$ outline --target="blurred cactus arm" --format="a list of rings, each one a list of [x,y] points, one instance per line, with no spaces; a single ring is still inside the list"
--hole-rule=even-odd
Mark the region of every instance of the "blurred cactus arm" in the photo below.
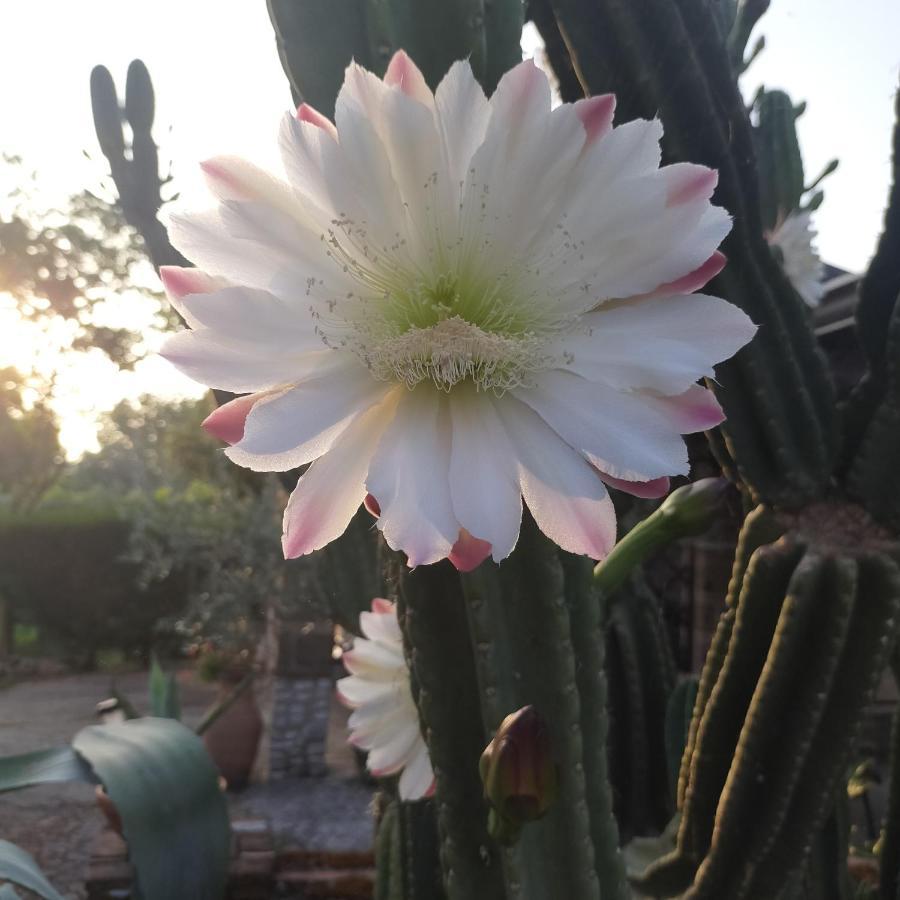
[[[160,191],[170,178],[160,178],[158,149],[152,136],[155,106],[153,87],[149,73],[142,60],[133,60],[128,68],[124,109],[120,106],[113,78],[106,67],[99,65],[92,70],[90,81],[92,107],[95,129],[101,149],[109,164],[111,176],[117,192],[119,205],[126,220],[143,238],[148,255],[156,268],[166,265],[188,266],[188,261],[170,244],[164,224],[157,217],[164,202]],[[131,133],[131,146],[126,145],[123,125],[127,120]]]

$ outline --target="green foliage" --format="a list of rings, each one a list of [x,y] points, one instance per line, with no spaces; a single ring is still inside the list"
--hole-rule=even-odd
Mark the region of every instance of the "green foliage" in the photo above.
[[[56,480],[62,469],[62,455],[55,418],[51,410],[40,400],[31,405],[26,405],[24,397],[25,379],[15,368],[0,369],[0,497],[6,495],[14,512],[32,508]]]
[[[46,209],[36,198],[36,175],[23,172],[20,160],[7,156],[2,158],[8,179],[19,186],[0,201],[0,292],[10,295],[21,317],[49,335],[52,325],[64,323],[65,329],[54,328],[54,341],[63,330],[69,337],[69,348],[76,351],[101,350],[120,367],[131,367],[144,352],[138,333],[112,325],[105,302],[112,297],[136,290],[158,302],[152,326],[164,330],[171,322],[160,301],[162,295],[151,286],[139,237],[113,206],[87,192],[72,196],[58,209]]]
[[[22,849],[7,841],[0,839],[0,881],[12,882],[48,900],[65,900],[62,896],[48,881],[32,857]],[[0,900],[4,899],[4,890],[8,897],[18,897],[18,894],[7,885],[0,889]]]
[[[122,558],[128,548],[129,526],[120,516],[104,508],[94,509],[76,503],[39,508],[30,514],[0,515],[0,569],[4,593],[12,599],[17,619],[39,625],[43,636],[66,658],[78,666],[92,666],[100,649],[113,648],[146,656],[154,642],[154,627],[159,619],[173,614],[185,604],[185,585],[179,573],[173,572],[157,583],[142,588],[138,582],[139,566]]]
[[[155,717],[180,720],[181,714],[179,693],[175,673],[166,673],[161,667],[155,653],[152,658],[149,682],[150,714]]]
[[[65,746],[18,755],[0,758],[0,794],[40,784],[74,781],[95,782],[90,768],[78,754],[69,746]]]

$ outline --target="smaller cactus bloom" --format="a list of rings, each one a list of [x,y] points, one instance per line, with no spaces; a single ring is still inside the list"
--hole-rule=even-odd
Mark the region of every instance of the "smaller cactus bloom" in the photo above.
[[[407,54],[399,51],[381,79],[353,63],[348,67],[332,121],[306,105],[284,118],[279,140],[284,170],[274,176],[234,157],[217,157],[202,164],[217,205],[211,211],[171,216],[169,238],[198,269],[167,268],[161,273],[169,296],[189,327],[169,339],[162,354],[187,375],[211,387],[243,395],[209,418],[204,427],[227,442],[230,460],[259,472],[306,468],[286,507],[282,541],[288,559],[314,552],[340,536],[364,501],[390,548],[404,552],[411,567],[449,559],[460,571],[508,557],[517,542],[525,504],[542,532],[566,551],[602,560],[616,541],[616,521],[608,487],[646,497],[663,497],[672,475],[689,473],[683,435],[712,428],[724,418],[712,393],[697,383],[750,340],[756,328],[740,309],[699,291],[726,263],[718,247],[732,225],[728,212],[710,202],[718,179],[714,170],[688,163],[660,166],[661,122],[640,120],[614,125],[615,97],[604,94],[553,108],[548,78],[529,60],[508,71],[488,99],[465,61],[456,62],[433,92]]]
[[[499,842],[508,843],[516,840],[523,824],[541,818],[555,800],[557,792],[557,776],[548,728],[533,706],[525,706],[504,719],[492,740],[483,753],[480,762],[480,769],[485,795],[492,807],[488,830]]]
[[[399,774],[398,794],[402,800],[417,800],[432,793],[434,777],[426,745],[420,730],[417,710],[411,693],[409,671],[405,660],[395,604],[383,599],[374,599],[371,611],[360,614],[360,627],[365,638],[357,638],[352,649],[344,654],[343,661],[350,675],[337,681],[338,697],[354,710],[349,719],[350,743],[367,752],[367,768],[376,778]]]
[[[818,306],[824,294],[823,280],[824,268],[814,244],[816,233],[809,213],[795,211],[788,215],[773,232],[767,235],[767,240],[781,263],[787,277],[806,304],[812,308]]]

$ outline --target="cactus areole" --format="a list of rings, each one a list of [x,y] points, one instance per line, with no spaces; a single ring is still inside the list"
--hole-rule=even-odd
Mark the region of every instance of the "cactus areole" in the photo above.
[[[216,158],[203,165],[219,205],[213,212],[172,217],[170,239],[200,270],[167,269],[164,284],[191,329],[170,338],[163,354],[185,373],[209,386],[246,394],[212,414],[206,428],[231,443],[230,459],[258,471],[285,470],[310,463],[286,509],[283,541],[286,557],[310,553],[339,536],[368,494],[387,544],[406,553],[410,567],[449,558],[461,570],[508,556],[518,540],[523,498],[541,530],[565,550],[602,559],[615,542],[615,518],[606,485],[648,497],[666,493],[669,476],[689,470],[682,435],[719,424],[723,413],[710,392],[695,383],[751,339],[755,326],[741,310],[717,298],[694,293],[725,264],[716,248],[730,229],[730,216],[710,201],[717,173],[687,162],[660,168],[660,122],[639,120],[613,128],[614,96],[602,95],[552,109],[548,78],[529,61],[507,72],[488,101],[466,62],[456,62],[433,94],[406,53],[396,53],[382,81],[354,63],[347,69],[333,123],[307,105],[285,119],[280,136],[286,182],[233,158]]]

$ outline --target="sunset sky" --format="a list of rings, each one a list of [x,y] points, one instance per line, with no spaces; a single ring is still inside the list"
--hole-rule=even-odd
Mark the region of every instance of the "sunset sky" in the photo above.
[[[265,164],[275,160],[277,123],[291,101],[263,3],[244,0],[158,0],[153,5],[129,0],[33,0],[10,11],[0,41],[2,151],[21,155],[39,175],[42,198],[50,205],[83,188],[97,189],[106,167],[94,141],[88,88],[89,71],[97,62],[107,65],[122,86],[128,61],[138,56],[148,63],[157,95],[156,137],[164,159],[172,158],[182,204],[204,203],[204,192],[195,163],[217,153],[238,153]],[[826,202],[816,217],[820,251],[826,261],[850,270],[862,270],[874,246],[887,193],[893,96],[900,68],[900,5],[891,0],[774,0],[759,30],[767,37],[767,49],[744,78],[742,87],[749,98],[760,83],[786,89],[795,99],[809,102],[799,128],[808,177],[816,174],[832,156],[840,157],[841,167],[826,183]],[[117,374],[105,360],[90,355],[65,363],[57,405],[64,444],[72,458],[95,446],[96,412],[110,408],[119,398],[144,392],[197,395],[202,392],[155,356],[142,363],[135,374]],[[37,342],[0,297],[0,365],[55,364],[53,343]],[[130,297],[113,314],[137,322],[142,299]],[[525,41],[526,52],[536,44],[530,34]]]

